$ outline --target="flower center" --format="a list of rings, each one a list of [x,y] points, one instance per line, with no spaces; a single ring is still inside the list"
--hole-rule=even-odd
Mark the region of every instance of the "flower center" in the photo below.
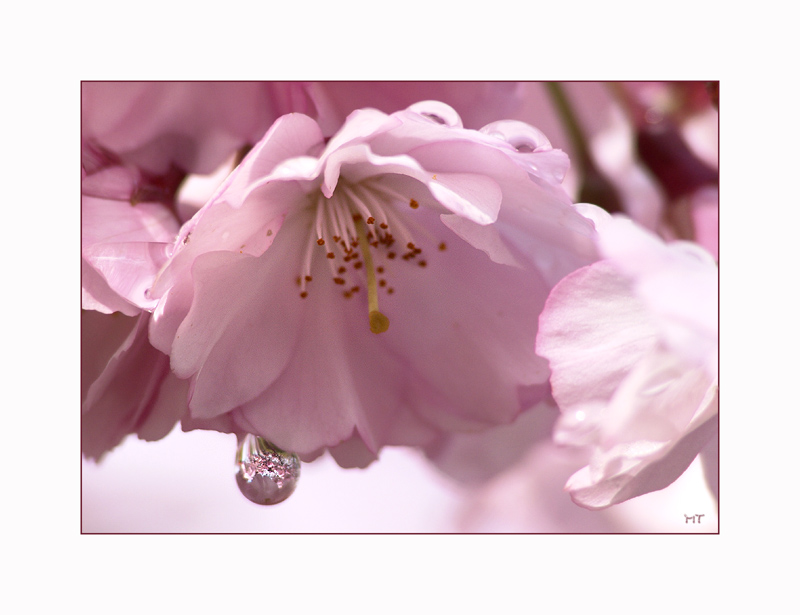
[[[366,276],[370,330],[375,333],[385,332],[389,326],[389,318],[379,310],[379,290],[389,295],[394,294],[394,288],[388,286],[385,274],[390,262],[398,256],[406,261],[415,260],[423,251],[416,246],[409,230],[393,203],[407,203],[411,209],[418,209],[419,203],[380,183],[379,179],[370,178],[353,185],[341,180],[329,199],[320,193],[313,205],[315,211],[301,268],[301,273],[297,280],[301,298],[308,297],[313,255],[323,252],[329,265],[334,283],[343,287],[342,294],[347,300],[361,291],[360,281]],[[416,261],[420,267],[426,267],[426,261],[421,259]],[[376,256],[380,256],[381,264],[376,264]],[[400,250],[395,245],[404,246]]]

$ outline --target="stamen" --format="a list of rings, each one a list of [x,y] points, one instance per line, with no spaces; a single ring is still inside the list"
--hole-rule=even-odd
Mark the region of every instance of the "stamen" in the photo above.
[[[310,233],[307,247],[304,256],[301,270],[304,274],[302,281],[298,276],[298,284],[301,288],[301,291],[305,292],[306,283],[312,280],[310,273],[311,269],[311,262],[314,245],[314,234]],[[304,299],[306,295],[300,294]]]
[[[364,252],[363,256],[367,271],[368,303],[370,330],[374,333],[381,333],[387,331],[389,326],[389,319],[379,311],[375,272],[372,259],[371,251],[368,246],[365,225],[363,219],[359,219],[356,223],[356,228],[358,235],[360,241],[364,247]]]
[[[343,184],[342,189],[347,196],[350,203],[354,206],[356,210],[362,217],[366,218],[368,224],[373,224],[375,219],[374,218],[366,204],[360,199],[358,194],[347,184]]]
[[[297,280],[301,297],[306,297],[311,276],[313,254],[321,247],[329,266],[333,282],[343,287],[343,297],[348,298],[358,291],[358,286],[348,288],[347,271],[366,270],[369,320],[371,329],[375,334],[388,330],[389,320],[380,310],[378,304],[378,289],[392,295],[395,289],[390,287],[383,266],[375,266],[371,248],[379,249],[390,262],[400,256],[406,262],[411,261],[423,268],[427,266],[427,262],[416,257],[424,252],[413,240],[411,230],[418,239],[427,237],[439,245],[439,250],[445,250],[445,245],[432,237],[427,229],[411,216],[401,212],[401,205],[421,210],[421,203],[391,187],[369,180],[354,185],[341,181],[329,199],[320,194],[309,204],[316,207],[311,222],[307,249],[304,254],[300,276]]]
[[[336,203],[332,202],[337,196],[335,192],[327,204],[331,211],[327,217],[331,224],[333,235],[342,239],[340,241],[344,243],[343,247],[347,250],[349,249],[349,244],[347,238],[347,229],[344,216],[342,210],[343,209],[338,202]]]
[[[324,237],[325,233],[323,229],[325,200],[323,195],[320,194],[317,200],[315,224],[316,232],[318,239],[318,245],[324,245],[325,241]],[[323,243],[319,243],[320,239]]]

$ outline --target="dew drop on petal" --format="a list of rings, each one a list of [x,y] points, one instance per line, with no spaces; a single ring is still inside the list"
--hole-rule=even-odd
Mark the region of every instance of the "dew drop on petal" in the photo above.
[[[503,120],[491,123],[482,128],[480,132],[505,141],[511,145],[520,153],[528,153],[552,149],[551,143],[541,131],[534,127],[519,121],[513,120]]]
[[[442,102],[429,100],[416,103],[410,106],[407,110],[418,114],[438,124],[447,126],[453,128],[463,128],[463,124],[461,119],[457,112],[450,106]]]
[[[300,461],[295,454],[283,451],[259,436],[248,434],[243,440],[238,450],[236,462],[237,466],[236,482],[243,495],[251,501],[261,505],[273,505],[286,500],[294,491],[299,479],[301,466]]]

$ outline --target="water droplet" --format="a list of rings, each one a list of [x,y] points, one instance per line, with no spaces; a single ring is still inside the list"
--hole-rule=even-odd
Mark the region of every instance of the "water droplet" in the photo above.
[[[519,121],[513,120],[503,120],[491,123],[482,128],[480,132],[507,142],[515,148],[519,153],[529,153],[552,149],[550,142],[545,135],[541,131],[534,127]]]
[[[450,127],[457,128],[462,128],[463,124],[461,119],[457,112],[447,104],[437,101],[421,101],[410,106],[407,110],[418,114],[436,123]]]
[[[282,502],[294,492],[300,475],[301,463],[296,455],[282,450],[260,437],[248,433],[238,449],[236,482],[242,494],[250,500],[261,505],[272,505]]]

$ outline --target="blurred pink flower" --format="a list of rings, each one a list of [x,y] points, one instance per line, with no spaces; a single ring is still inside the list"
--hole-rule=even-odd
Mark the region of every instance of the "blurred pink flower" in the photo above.
[[[591,206],[584,210],[596,222],[599,251],[607,258],[568,275],[553,289],[540,319],[536,350],[550,361],[552,391],[562,413],[554,435],[557,442],[591,449],[591,462],[571,477],[566,486],[576,504],[597,510],[670,485],[707,445],[713,446],[717,436],[718,399],[717,348],[717,269],[712,257],[698,246],[685,242],[665,243],[626,218],[611,216]]]
[[[123,164],[133,165],[150,174],[163,175],[175,167],[185,173],[211,173],[236,151],[259,140],[276,118],[290,111],[313,113],[314,106],[301,82],[96,82],[82,82],[82,139],[97,149],[114,153]]]
[[[426,102],[389,116],[370,108],[351,114],[342,130],[326,143],[318,124],[304,114],[282,116],[195,217],[182,228],[174,252],[151,291],[160,300],[149,329],[152,343],[171,357],[172,370],[181,378],[192,378],[191,420],[218,422],[218,428],[261,435],[281,447],[311,459],[327,446],[342,466],[365,466],[383,445],[424,445],[445,432],[472,432],[508,422],[544,395],[549,374],[545,361],[533,353],[536,323],[549,289],[565,274],[595,259],[592,224],[577,213],[559,183],[569,162],[537,130],[517,122],[498,122],[479,131],[463,129],[456,111],[441,103]]]
[[[426,446],[425,453],[439,470],[463,484],[474,485],[491,482],[517,464],[537,443],[550,441],[554,424],[559,413],[552,398],[548,395],[535,405],[523,411],[512,423],[488,428],[478,433],[443,433],[437,440]],[[549,385],[545,385],[545,388],[549,394]]]

